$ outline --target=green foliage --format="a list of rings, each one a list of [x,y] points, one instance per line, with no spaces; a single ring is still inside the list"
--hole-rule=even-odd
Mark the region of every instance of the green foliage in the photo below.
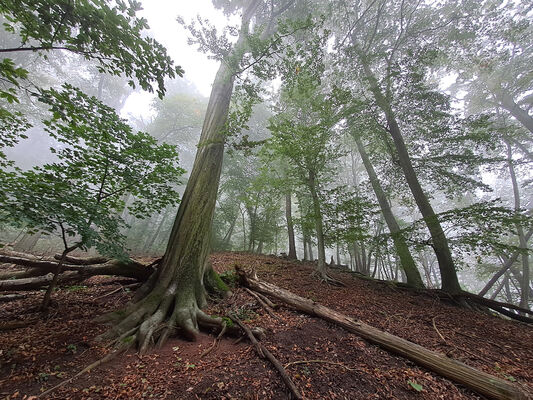
[[[408,383],[412,388],[418,392],[422,392],[423,390],[423,386],[419,384],[414,381],[409,380]]]
[[[459,256],[465,256],[478,253],[478,263],[481,259],[480,256],[490,256],[515,251],[521,251],[519,247],[508,242],[508,238],[514,236],[517,224],[524,227],[533,227],[533,217],[498,205],[498,200],[479,202],[463,208],[457,208],[438,214],[439,219],[444,227],[450,232],[449,237],[450,243],[455,253]],[[404,235],[409,236],[411,241],[423,247],[432,243],[424,238],[425,234],[422,230],[423,220],[418,220],[403,231]]]
[[[158,145],[155,139],[145,133],[135,133],[114,111],[93,97],[89,97],[70,85],[64,85],[61,90],[40,90],[39,100],[49,107],[50,117],[43,121],[46,131],[57,143],[49,149],[56,157],[56,161],[24,171],[17,169],[5,177],[1,183],[3,194],[0,221],[18,226],[24,225],[41,230],[48,234],[60,234],[66,246],[67,238],[74,239],[77,247],[85,248],[94,246],[103,254],[118,256],[122,254],[121,246],[124,239],[121,230],[125,224],[120,215],[125,206],[123,196],[128,193],[134,196],[134,200],[128,207],[130,213],[141,218],[178,201],[178,195],[174,188],[183,170],[177,166],[177,155],[175,147],[166,144]]]
[[[182,76],[183,70],[179,67],[174,66],[164,47],[152,38],[143,36],[143,31],[148,28],[146,19],[136,17],[136,12],[142,8],[140,2],[133,0],[119,0],[112,4],[106,0],[85,0],[73,2],[68,0],[5,0],[0,6],[0,14],[7,18],[4,27],[7,31],[20,36],[21,45],[11,51],[47,51],[57,49],[64,49],[82,55],[84,58],[98,60],[100,72],[106,72],[114,75],[125,74],[130,80],[130,85],[135,86],[134,78],[144,90],[153,91],[152,83],[156,83],[158,96],[162,97],[165,91],[164,77]],[[21,70],[14,77],[13,70],[6,70],[6,63],[4,59],[0,72],[2,77],[24,78],[24,74]]]
[[[226,271],[225,271],[218,275],[222,281],[230,287],[236,287],[236,282],[237,284],[238,277],[235,272],[236,271],[230,270]]]

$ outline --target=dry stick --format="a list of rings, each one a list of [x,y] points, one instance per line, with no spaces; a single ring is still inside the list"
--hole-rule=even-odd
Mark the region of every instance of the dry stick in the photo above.
[[[230,315],[231,320],[240,326],[246,333],[248,337],[255,347],[257,352],[261,358],[267,358],[271,362],[281,375],[284,382],[292,394],[294,398],[300,400],[304,398],[301,395],[284,368],[281,364],[270,352],[266,347],[259,343],[250,329],[235,315]]]
[[[270,306],[263,301],[256,293],[247,288],[245,288],[246,291],[256,299],[259,303],[267,312],[271,317],[280,321],[282,321],[282,319],[274,313]]]
[[[139,286],[139,283],[132,283],[134,284],[130,284],[122,286],[122,285],[118,288],[99,297],[96,299],[100,299],[111,295],[124,289],[130,288],[135,286]]]
[[[256,292],[253,292],[258,296],[267,304],[273,309],[277,308],[278,306],[278,305],[273,303],[269,298],[260,293]]]
[[[465,386],[489,398],[498,400],[527,399],[528,395],[523,388],[457,361],[404,339],[383,331],[305,298],[296,295],[286,290],[265,282],[259,281],[249,276],[241,269],[236,268],[241,281],[247,286],[254,290],[274,298],[301,311],[336,324],[353,333],[396,354],[403,356],[428,369]]]
[[[341,363],[327,360],[302,360],[298,361],[290,362],[284,365],[284,368],[286,368],[293,365],[303,364],[316,363],[321,363],[335,365],[340,366],[349,371],[358,371],[358,369],[348,367],[345,365]]]
[[[200,355],[200,358],[202,358],[211,352],[216,346],[221,337],[223,336],[227,329],[227,324],[224,322],[223,322],[221,331],[215,339],[212,345],[212,346],[205,351]]]
[[[433,317],[432,322],[434,328],[436,332],[443,341],[444,343],[448,344],[446,340],[442,334],[440,332],[436,326],[436,325],[435,321],[436,317]]]
[[[447,341],[437,328],[436,325],[435,321],[436,317],[433,317],[432,322],[434,328],[437,333],[442,340],[447,346],[455,348],[457,350],[462,351],[468,354],[469,354],[476,359],[484,360],[486,362],[490,363],[490,361],[476,354],[461,346],[462,347],[452,344],[454,343],[451,344]]]
[[[124,348],[116,350],[86,367],[78,373],[72,377],[66,380],[38,395],[37,398],[40,398],[71,382],[78,377],[94,368],[99,366],[104,363],[109,361],[126,350],[128,349],[125,346]]]

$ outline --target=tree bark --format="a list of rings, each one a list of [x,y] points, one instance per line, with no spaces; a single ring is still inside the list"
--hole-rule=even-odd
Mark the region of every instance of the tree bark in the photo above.
[[[315,227],[317,236],[317,240],[318,262],[317,269],[319,273],[323,279],[327,280],[326,262],[325,255],[325,250],[322,215],[319,198],[318,198],[316,177],[313,172],[309,171],[309,180],[308,185],[310,192],[312,200],[313,206],[313,215],[315,222]]]
[[[289,247],[288,258],[291,259],[297,259],[295,240],[294,227],[292,217],[292,205],[291,192],[286,192],[286,207],[285,209],[286,213],[286,217],[288,236],[288,243]]]
[[[527,129],[533,134],[533,117],[530,116],[528,112],[524,110],[514,102],[514,99],[507,93],[501,93],[496,95],[497,100],[500,106],[506,110],[515,118]]]
[[[384,113],[388,124],[389,131],[391,135],[398,155],[398,159],[406,180],[431,236],[433,244],[432,245],[438,260],[441,275],[442,289],[452,294],[460,293],[461,289],[457,276],[454,263],[448,243],[447,239],[440,223],[425,193],[422,188],[415,171],[400,129],[388,100],[382,93],[378,83],[364,56],[360,54],[360,60],[364,70],[366,77],[370,83],[370,89],[373,94],[378,106]]]
[[[257,292],[274,297],[298,310],[336,324],[349,331],[393,353],[404,357],[440,375],[469,388],[491,399],[527,399],[528,395],[520,388],[494,376],[478,370],[458,361],[451,359],[444,355],[428,349],[409,341],[380,330],[305,298],[296,295],[288,291],[268,283],[249,277],[242,270],[238,270],[239,275],[246,286]]]
[[[517,236],[518,234],[520,249],[524,251],[521,255],[522,267],[522,280],[520,283],[521,290],[520,305],[523,308],[529,308],[528,302],[529,300],[529,283],[530,279],[529,266],[529,259],[527,251],[527,241],[524,234],[523,228],[520,224],[516,224]],[[514,207],[516,213],[520,212],[521,205],[519,189],[512,158],[512,151],[510,143],[506,140],[507,154],[507,162],[512,185],[514,200]]]
[[[247,47],[247,39],[250,22],[260,4],[259,0],[255,0],[248,3],[243,10],[241,28],[237,42],[219,68],[214,81],[203,125],[195,161],[173,225],[166,251],[157,272],[138,291],[137,302],[133,302],[120,313],[108,316],[108,319],[117,321],[102,338],[120,338],[125,335],[130,336],[139,349],[139,353],[144,353],[155,339],[160,346],[180,326],[182,334],[192,340],[197,338],[199,322],[222,324],[221,319],[213,319],[200,310],[206,303],[203,279],[210,266],[207,262],[211,229],[221,172],[226,134],[226,125],[235,76]]]
[[[391,234],[396,251],[400,259],[401,265],[406,275],[408,284],[414,287],[425,287],[415,262],[408,247],[406,242],[401,234],[401,230],[390,208],[388,200],[366,151],[360,137],[355,134],[353,136],[355,140],[356,144],[369,178],[383,215]]]

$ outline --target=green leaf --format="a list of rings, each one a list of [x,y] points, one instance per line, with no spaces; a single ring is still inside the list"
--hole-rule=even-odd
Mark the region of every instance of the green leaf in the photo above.
[[[423,386],[413,381],[409,380],[408,383],[412,388],[418,392],[421,392],[423,390]]]

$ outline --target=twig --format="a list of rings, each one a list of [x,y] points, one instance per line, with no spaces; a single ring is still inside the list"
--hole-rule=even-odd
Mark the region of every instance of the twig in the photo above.
[[[109,361],[118,355],[124,352],[129,347],[125,346],[124,348],[118,349],[98,360],[86,367],[75,375],[68,379],[59,383],[59,384],[53,387],[38,395],[37,398],[40,398],[71,382],[78,377],[87,372],[99,366],[104,363]]]
[[[203,352],[200,356],[200,358],[202,358],[211,352],[216,346],[221,337],[223,336],[227,329],[227,325],[224,321],[222,324],[222,328],[220,332],[213,342],[212,346]]]
[[[321,363],[335,365],[340,366],[349,371],[357,371],[357,369],[351,368],[341,363],[332,361],[324,360],[302,360],[298,361],[290,362],[284,365],[284,368],[286,368],[293,365],[303,364],[316,363]]]
[[[255,298],[258,302],[267,312],[271,317],[280,321],[282,321],[282,319],[274,313],[271,307],[266,303],[254,292],[247,288],[244,288],[246,292],[247,292]]]
[[[436,326],[436,325],[435,321],[436,317],[433,317],[432,322],[432,324],[436,332],[443,341],[444,343],[448,344],[446,340],[442,334],[440,332]]]
[[[444,337],[440,332],[436,326],[435,320],[436,318],[435,316],[432,320],[432,323],[435,330],[439,336],[446,345],[455,349],[466,353],[470,355],[476,359],[483,360],[489,363],[490,363],[490,361],[482,357],[478,354],[476,354],[465,348],[461,346],[458,346],[454,344],[450,344]]]
[[[270,352],[266,347],[259,343],[250,329],[235,315],[230,315],[231,320],[240,326],[246,333],[251,342],[253,343],[257,352],[261,358],[265,358],[269,360],[279,372],[284,382],[290,391],[294,398],[300,400],[304,398],[301,395],[284,368],[281,364]]]
[[[124,285],[126,286],[121,286],[118,288],[99,297],[96,299],[100,299],[109,296],[126,288],[134,287],[139,285],[139,283],[133,283],[135,284]]]

